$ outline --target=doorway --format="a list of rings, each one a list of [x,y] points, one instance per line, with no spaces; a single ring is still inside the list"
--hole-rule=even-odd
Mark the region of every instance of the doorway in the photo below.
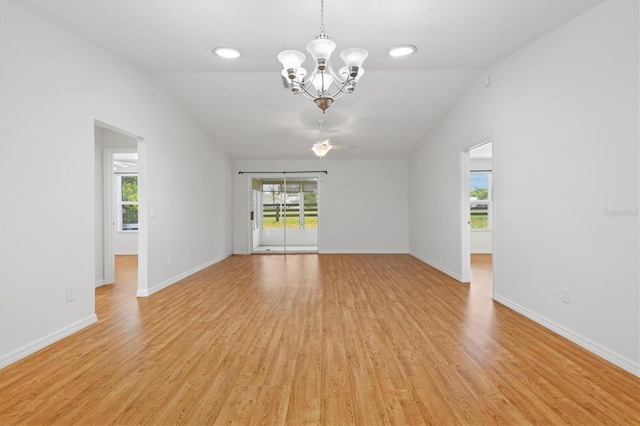
[[[95,287],[114,283],[116,279],[116,255],[138,257],[141,248],[139,235],[138,214],[138,144],[139,138],[105,124],[96,122],[94,128],[95,160],[95,183],[96,203],[95,216],[96,230]]]
[[[314,176],[301,176],[291,177],[283,176],[281,177],[250,177],[251,185],[251,211],[249,216],[252,254],[318,253],[319,199],[319,178]]]
[[[480,260],[492,270],[493,266],[492,258],[493,254],[493,231],[494,227],[493,214],[493,185],[494,181],[493,170],[493,139],[489,139],[473,146],[461,153],[461,190],[462,210],[461,219],[462,235],[461,274],[463,282],[474,282],[474,269],[471,268],[472,256],[476,262]],[[483,281],[487,278],[483,275],[482,277],[475,277]],[[493,295],[493,287],[491,283],[491,295]]]

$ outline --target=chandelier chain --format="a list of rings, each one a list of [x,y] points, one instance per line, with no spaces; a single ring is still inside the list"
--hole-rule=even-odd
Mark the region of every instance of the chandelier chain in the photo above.
[[[323,34],[325,33],[324,14],[324,0],[321,0],[321,18],[320,33]]]

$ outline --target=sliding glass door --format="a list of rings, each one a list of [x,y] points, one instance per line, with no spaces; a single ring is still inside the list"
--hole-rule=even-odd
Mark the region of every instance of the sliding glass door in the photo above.
[[[268,177],[268,178],[252,178],[252,245],[254,253],[291,253],[318,252],[318,177]]]

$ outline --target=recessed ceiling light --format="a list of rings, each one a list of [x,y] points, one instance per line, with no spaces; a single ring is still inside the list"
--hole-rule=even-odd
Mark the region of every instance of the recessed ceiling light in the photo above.
[[[417,47],[410,45],[402,45],[400,46],[396,46],[391,48],[387,50],[388,54],[393,57],[398,57],[405,56],[409,55],[413,53],[417,50]]]
[[[230,59],[235,59],[241,56],[242,52],[238,49],[232,47],[220,46],[222,47],[217,47],[213,49],[213,53],[223,58]]]

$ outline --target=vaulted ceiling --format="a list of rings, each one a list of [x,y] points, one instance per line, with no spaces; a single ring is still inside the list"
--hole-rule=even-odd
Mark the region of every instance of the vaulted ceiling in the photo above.
[[[370,53],[363,66],[366,71],[353,94],[336,101],[325,114],[312,102],[283,88],[278,52],[287,49],[305,50],[305,46],[320,30],[320,0],[144,0],[12,0],[15,4],[142,68],[154,76],[232,158],[315,158],[309,147],[321,138],[332,137],[334,143],[356,145],[357,149],[329,152],[331,158],[408,158],[429,131],[485,68],[598,4],[601,0],[325,0],[325,29],[337,45],[332,61],[339,68],[339,51],[349,47],[362,47]],[[418,46],[416,54],[401,58],[390,58],[386,49],[401,43]],[[244,54],[237,60],[226,60],[211,54],[215,46],[234,46]],[[317,123],[320,118],[326,121],[322,136]],[[305,68],[311,68],[309,54]]]

